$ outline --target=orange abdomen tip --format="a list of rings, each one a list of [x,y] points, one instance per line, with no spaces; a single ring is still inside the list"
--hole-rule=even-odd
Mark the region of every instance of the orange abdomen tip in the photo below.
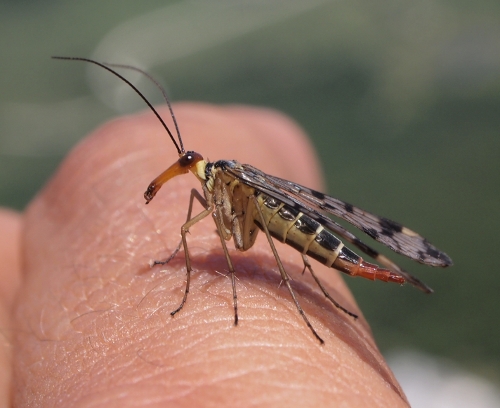
[[[380,280],[386,282],[393,282],[401,284],[405,284],[405,278],[389,270],[381,268],[374,264],[361,260],[361,261],[357,268],[356,275],[362,277],[372,280]]]

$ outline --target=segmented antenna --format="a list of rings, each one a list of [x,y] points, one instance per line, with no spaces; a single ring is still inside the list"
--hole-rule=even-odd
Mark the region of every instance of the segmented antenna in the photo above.
[[[143,100],[153,112],[169,135],[180,157],[185,152],[177,123],[170,103],[165,91],[158,82],[145,72],[137,68],[126,65],[101,63],[91,59],[79,57],[70,57],[52,56],[52,59],[81,61],[88,62],[100,66],[113,74],[129,85]],[[165,99],[170,111],[177,133],[179,141],[179,145],[176,141],[172,133],[162,118],[153,106],[139,90],[128,80],[117,72],[110,68],[110,66],[122,68],[131,69],[141,73],[149,78],[161,91]]]

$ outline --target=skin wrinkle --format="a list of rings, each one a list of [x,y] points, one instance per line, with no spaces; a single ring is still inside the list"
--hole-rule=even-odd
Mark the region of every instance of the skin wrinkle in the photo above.
[[[227,378],[232,378],[231,376],[227,377],[229,376],[221,376],[223,377],[214,378],[212,382],[213,383],[220,381],[223,381],[229,379]],[[271,368],[270,368],[271,370],[273,369]],[[244,373],[243,371],[242,374]],[[246,375],[246,372],[245,373]]]

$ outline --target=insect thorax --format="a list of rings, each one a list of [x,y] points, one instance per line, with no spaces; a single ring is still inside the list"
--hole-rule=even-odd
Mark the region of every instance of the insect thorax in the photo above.
[[[240,166],[237,161],[218,161],[214,163],[208,163],[206,171],[207,180],[205,184],[207,193],[212,195],[206,199],[214,203],[216,215],[222,222],[224,239],[229,240],[232,236],[234,240],[236,248],[242,251],[246,250],[253,246],[258,232],[258,226],[254,223],[255,209],[255,203],[252,197],[259,194],[255,189],[242,182],[224,170],[230,167]]]
[[[263,229],[261,216],[256,204],[260,209],[266,226],[272,236],[281,242],[289,244],[300,252],[311,256],[327,266],[331,266],[344,248],[340,240],[326,230],[317,222],[293,208],[286,206],[278,200],[248,185],[232,175],[226,169],[235,168],[241,165],[235,161],[219,161],[214,163],[208,163],[206,170],[206,187],[212,186],[212,190],[206,192],[212,195],[206,199],[214,203],[217,216],[222,220],[223,228],[223,237],[227,240],[233,237],[237,249],[244,251],[253,246],[259,229]]]

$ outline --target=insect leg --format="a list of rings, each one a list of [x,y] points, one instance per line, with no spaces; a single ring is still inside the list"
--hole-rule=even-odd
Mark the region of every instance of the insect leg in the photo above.
[[[223,237],[222,227],[221,222],[216,213],[215,212],[212,214],[215,224],[216,224],[222,247],[224,252],[231,276],[231,279],[233,294],[234,316],[235,315],[234,323],[235,327],[238,323],[237,295],[236,293],[235,270],[232,263],[226,243]]]
[[[186,272],[187,276],[186,281],[186,286],[184,296],[178,308],[171,312],[172,317],[173,316],[182,309],[186,301],[189,292],[190,280],[190,274],[192,270],[190,258],[187,244],[186,235],[189,231],[189,228],[210,214],[213,210],[213,205],[210,206],[196,216],[185,223],[181,228],[181,232],[182,242],[185,254],[186,266]]]
[[[319,287],[322,291],[326,298],[332,302],[332,304],[347,314],[357,319],[358,317],[357,315],[351,312],[342,306],[336,301],[331,296],[321,282],[314,272],[307,256],[303,254],[302,253],[302,257],[304,264],[304,270],[307,268],[316,282]]]
[[[277,262],[278,267],[280,271],[282,281],[284,282],[287,287],[290,294],[296,306],[298,311],[313,334],[318,340],[322,344],[324,344],[324,340],[320,337],[313,327],[300,305],[290,284],[290,279],[280,259],[271,236],[269,231],[262,211],[256,197],[253,195],[249,198],[255,201],[255,207],[259,214],[260,219],[260,223],[265,234],[274,256]]]
[[[190,199],[187,217],[186,224],[191,218],[192,211],[194,198],[196,198],[205,209],[207,207],[207,203],[205,199],[199,192],[199,191],[193,188],[190,194]],[[164,265],[170,262],[177,254],[180,250],[183,240],[182,242],[182,238],[173,253],[166,259],[162,261],[155,260],[151,263],[151,267],[158,265]]]

